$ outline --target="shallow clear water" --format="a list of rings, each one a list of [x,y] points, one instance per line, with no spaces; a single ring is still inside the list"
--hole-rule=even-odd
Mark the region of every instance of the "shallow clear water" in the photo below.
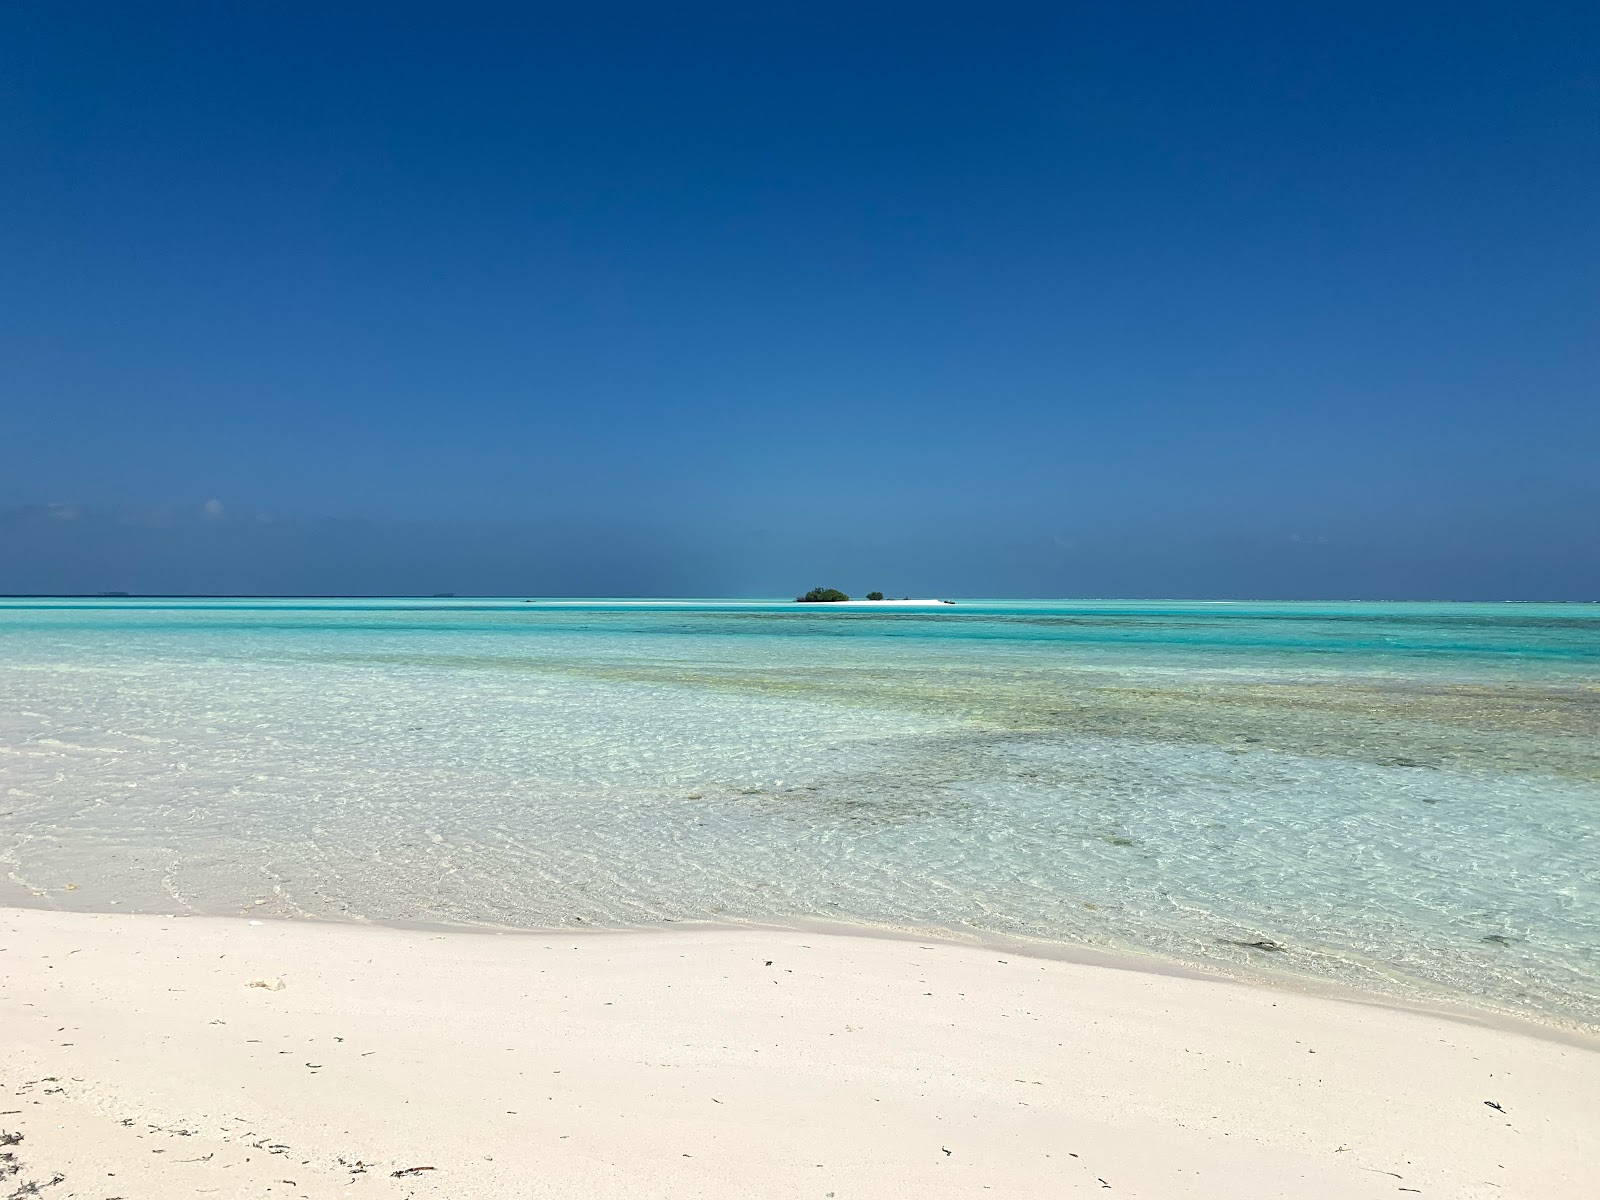
[[[11,601],[0,601],[0,901],[133,910],[271,913],[523,926],[802,916],[998,932],[1157,953],[1185,961],[1295,972],[1380,991],[1600,1022],[1600,605],[980,603],[923,611],[846,612],[785,604],[462,601]]]

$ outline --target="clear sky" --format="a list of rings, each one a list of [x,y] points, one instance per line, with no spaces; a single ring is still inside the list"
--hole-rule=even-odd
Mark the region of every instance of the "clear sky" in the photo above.
[[[789,595],[817,583],[914,595],[1600,598],[1600,4],[1576,3],[966,3],[172,4],[11,0],[0,22],[0,591],[394,592]]]

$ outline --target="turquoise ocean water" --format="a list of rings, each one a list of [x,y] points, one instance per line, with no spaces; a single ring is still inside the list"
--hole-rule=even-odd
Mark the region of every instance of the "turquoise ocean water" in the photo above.
[[[0,902],[137,911],[271,914],[522,927],[809,918],[1016,935],[1148,953],[1183,962],[1305,975],[1385,993],[1600,1023],[1600,605],[972,602],[932,610],[848,611],[759,602],[0,600]]]

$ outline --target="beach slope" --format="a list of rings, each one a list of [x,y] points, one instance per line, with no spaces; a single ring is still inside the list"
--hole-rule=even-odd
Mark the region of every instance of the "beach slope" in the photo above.
[[[1576,1042],[1279,989],[1042,959],[959,945],[756,929],[587,934],[446,934],[302,923],[0,910],[0,1129],[21,1135],[0,1191],[36,1180],[44,1197],[454,1197],[1068,1197],[1589,1197],[1600,1174],[1600,1053]]]

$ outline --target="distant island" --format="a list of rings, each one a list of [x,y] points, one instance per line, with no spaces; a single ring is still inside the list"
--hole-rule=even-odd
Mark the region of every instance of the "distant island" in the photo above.
[[[839,603],[862,604],[862,601],[853,601],[849,595],[838,589],[825,587],[814,587],[803,595],[796,597],[796,603]],[[916,599],[905,597],[897,600],[885,598],[884,593],[877,591],[867,593],[866,602],[888,605],[952,605],[955,601],[938,599]]]

